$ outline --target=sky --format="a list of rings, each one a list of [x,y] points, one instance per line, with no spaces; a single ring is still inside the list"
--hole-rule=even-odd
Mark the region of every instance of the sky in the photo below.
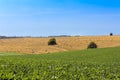
[[[0,0],[0,35],[9,36],[42,36],[61,35],[83,35],[81,36],[90,35],[110,35],[108,34],[112,32],[112,33],[117,35],[120,34],[120,0]]]

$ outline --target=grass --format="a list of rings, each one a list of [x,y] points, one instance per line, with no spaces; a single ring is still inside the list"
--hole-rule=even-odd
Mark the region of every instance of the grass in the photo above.
[[[7,53],[9,52],[2,52],[1,51],[0,56],[4,56],[15,55],[22,55],[24,54],[19,54],[12,52]]]
[[[95,49],[81,50],[66,52],[61,52],[49,54],[33,55],[34,54],[28,55],[22,55],[26,57],[26,56],[30,58],[35,58],[39,60],[57,61],[66,62],[76,62],[80,63],[83,62],[98,63],[112,63],[118,61],[120,61],[120,56],[119,51],[120,53],[120,47],[117,47],[113,48],[109,48]]]
[[[114,48],[110,48],[96,49],[80,50],[67,52],[63,52],[48,54],[40,54],[35,55],[33,54],[25,54],[21,55],[13,53],[0,53],[0,79],[20,79],[18,80],[25,79],[31,79],[36,80],[34,79],[45,80],[85,80],[120,80],[120,47],[116,47]],[[3,55],[4,54],[6,55]]]

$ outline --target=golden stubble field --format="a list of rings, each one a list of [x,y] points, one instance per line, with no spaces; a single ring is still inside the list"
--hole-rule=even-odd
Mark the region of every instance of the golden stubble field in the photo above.
[[[66,51],[75,50],[79,50],[86,49],[88,44],[89,44],[89,42],[93,41],[97,44],[99,48],[110,47],[120,46],[120,36],[82,36],[80,37],[57,37],[56,40],[58,45],[54,46],[48,46],[48,44],[47,44],[50,38],[21,38],[5,39],[0,39],[0,52],[10,52],[25,53],[37,54],[46,53],[59,52]]]

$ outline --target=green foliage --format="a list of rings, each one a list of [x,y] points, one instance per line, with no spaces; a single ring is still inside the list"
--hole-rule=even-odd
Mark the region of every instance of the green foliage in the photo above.
[[[48,41],[48,45],[56,45],[57,43],[56,44],[56,39],[54,38],[52,38]]]
[[[97,48],[97,44],[93,42],[90,42],[88,46],[88,50],[89,49]]]
[[[79,51],[63,52],[51,54],[33,55],[14,55],[12,52],[12,55],[7,55],[8,53],[0,55],[0,80],[120,80],[120,56],[119,51],[120,53],[120,47],[116,48],[100,49],[92,49]]]

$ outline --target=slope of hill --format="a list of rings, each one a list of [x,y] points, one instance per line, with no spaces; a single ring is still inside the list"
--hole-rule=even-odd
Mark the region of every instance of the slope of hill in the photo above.
[[[64,52],[59,52],[51,54],[40,54],[36,55],[32,54],[19,54],[19,55],[15,53],[0,53],[0,80],[32,80],[30,79],[35,80],[120,80],[120,56],[119,51],[120,53],[120,47],[116,47],[112,48],[106,48],[98,49],[80,50]]]
[[[82,36],[80,37],[56,37],[57,43],[59,45],[53,46],[48,46],[48,44],[47,44],[50,38],[21,38],[5,39],[0,39],[0,52],[11,52],[26,53],[32,53],[36,54],[43,53],[60,52],[63,51],[78,50],[86,49],[88,44],[90,44],[88,43],[92,41],[96,42],[99,48],[110,47],[120,46],[120,36]]]

